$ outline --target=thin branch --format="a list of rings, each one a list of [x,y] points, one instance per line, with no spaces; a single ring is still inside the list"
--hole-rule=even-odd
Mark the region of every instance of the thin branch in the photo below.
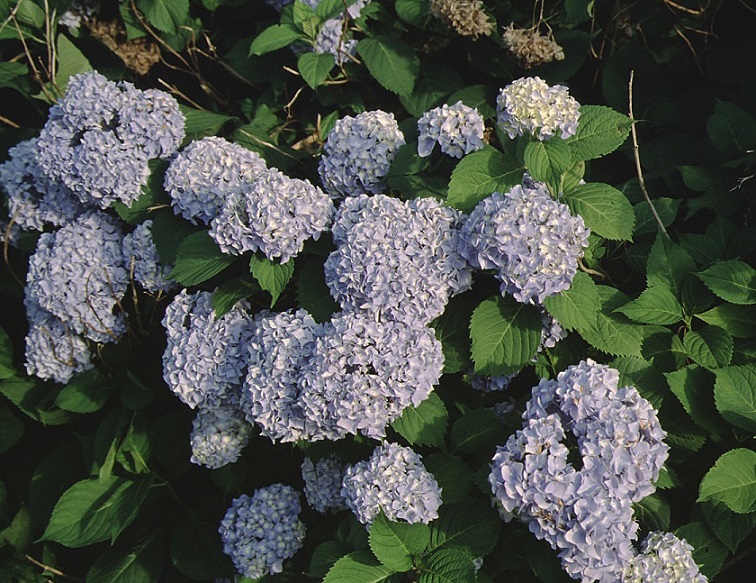
[[[0,116],[0,122],[4,123],[9,126],[15,129],[20,129],[21,127],[20,125],[5,117],[1,115]]]
[[[660,230],[666,239],[672,241],[662,221],[653,204],[646,188],[645,182],[642,171],[639,154],[639,147],[635,125],[635,121],[633,110],[633,90],[634,70],[631,69],[629,83],[629,115],[632,122],[631,127],[631,131],[633,146],[633,151],[637,175],[641,191],[644,198],[648,204]]]

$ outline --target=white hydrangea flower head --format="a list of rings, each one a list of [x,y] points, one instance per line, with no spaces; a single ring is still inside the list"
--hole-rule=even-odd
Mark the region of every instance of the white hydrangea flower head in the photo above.
[[[380,193],[386,186],[383,179],[388,172],[398,150],[405,142],[404,135],[400,130],[393,114],[378,110],[361,113],[356,116],[346,116],[337,121],[326,140],[319,166],[319,173],[323,186],[332,198],[341,199],[366,193]]]
[[[190,437],[190,444],[192,452],[190,462],[212,469],[216,469],[237,461],[250,438],[253,426],[246,421],[243,414],[236,406],[222,406],[211,408],[200,407],[193,422],[193,427]]]
[[[526,134],[544,142],[558,134],[563,140],[576,133],[580,115],[580,104],[570,96],[567,87],[559,85],[550,86],[538,77],[525,77],[511,83],[501,90],[497,98],[498,126],[512,138]]]
[[[362,524],[370,524],[382,509],[388,519],[394,521],[402,520],[411,524],[421,522],[426,524],[438,517],[438,509],[441,504],[441,489],[433,476],[422,463],[422,457],[410,448],[387,442],[376,448],[369,459],[347,467],[342,484],[342,494],[348,506]]]
[[[302,476],[305,484],[304,491],[308,505],[319,513],[323,514],[330,510],[335,512],[347,508],[345,500],[341,493],[343,479],[346,466],[334,453],[329,456],[321,459],[314,464],[309,458],[305,458],[301,466]]]
[[[453,105],[446,104],[424,113],[418,122],[418,155],[422,157],[429,156],[437,143],[442,152],[454,158],[460,158],[467,154],[482,149],[484,145],[484,121],[477,109],[465,105],[461,100]]]
[[[683,539],[677,538],[673,533],[665,532],[651,532],[641,544],[641,553],[636,556],[624,574],[622,583],[707,583],[708,579],[701,574],[698,566],[692,557],[693,547]]]

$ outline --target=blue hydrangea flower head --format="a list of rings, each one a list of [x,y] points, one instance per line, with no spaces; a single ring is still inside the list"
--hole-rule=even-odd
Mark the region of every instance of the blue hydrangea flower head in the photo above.
[[[707,583],[708,579],[701,573],[692,555],[694,549],[686,540],[677,538],[674,534],[667,532],[651,532],[641,544],[641,553],[635,557],[623,577],[622,583]]]
[[[309,458],[305,458],[301,466],[302,476],[305,485],[304,492],[308,505],[319,513],[323,514],[330,510],[335,512],[347,508],[345,500],[341,493],[343,478],[346,466],[336,455],[332,454],[313,463]]]
[[[432,198],[414,199],[405,203],[391,197],[379,194],[374,196],[362,195],[346,199],[338,209],[332,231],[337,250],[331,253],[324,265],[325,280],[333,296],[345,311],[371,311],[384,320],[391,319],[413,324],[426,325],[443,312],[450,296],[467,290],[471,285],[471,267],[458,251],[462,215]]]
[[[230,556],[239,574],[256,580],[266,574],[280,573],[283,569],[283,562],[292,557],[302,547],[305,534],[305,525],[299,518],[301,507],[298,494],[292,487],[282,484],[275,484],[255,490],[252,496],[244,494],[233,500],[220,525],[219,530],[223,544],[224,553]]]
[[[206,408],[202,407],[198,409],[190,436],[190,442],[192,453],[190,462],[212,469],[216,469],[237,461],[250,438],[253,426],[246,421],[242,412],[235,406],[221,405],[217,407]]]
[[[465,155],[483,148],[484,124],[483,118],[475,108],[464,105],[461,100],[453,105],[446,104],[424,113],[418,122],[418,154],[422,157],[429,156],[437,143],[442,152],[455,158],[460,158]]]
[[[399,148],[405,144],[405,140],[392,113],[376,110],[362,113],[354,117],[346,116],[337,121],[327,138],[319,165],[319,173],[323,186],[332,198],[340,199],[365,193],[380,193],[385,187],[384,179]]]
[[[317,240],[330,223],[334,212],[333,202],[321,189],[314,186],[307,180],[293,179],[276,170],[272,169],[259,172],[253,182],[243,184],[238,192],[229,193],[219,213],[210,223],[210,234],[224,253],[238,255],[248,251],[261,251],[270,259],[278,259],[283,264],[302,250],[306,240],[312,238]]]
[[[497,100],[497,122],[500,128],[512,138],[528,134],[541,141],[547,140],[558,134],[563,140],[576,133],[580,115],[580,104],[569,95],[568,88],[560,85],[550,86],[538,77],[525,77],[511,83],[501,90]]]
[[[443,356],[441,345],[430,328],[410,326],[401,322],[378,322],[368,315],[356,312],[340,314],[324,325],[324,331],[316,340],[313,352],[300,380],[302,390],[300,398],[305,417],[320,430],[310,439],[338,439],[348,434],[361,434],[374,438],[384,438],[386,426],[401,415],[402,411],[410,405],[416,406],[426,399],[439,379],[443,368]]]
[[[347,62],[356,55],[356,51],[358,40],[345,37],[345,18],[341,17],[337,17],[326,20],[322,25],[318,32],[314,48],[314,52],[319,53],[329,53],[333,55],[337,66]]]
[[[163,291],[167,292],[176,287],[176,283],[168,278],[168,274],[172,271],[172,266],[161,264],[152,236],[152,220],[147,220],[140,224],[130,233],[123,238],[123,254],[126,268],[133,280],[138,283],[147,291],[154,294]]]
[[[164,178],[164,187],[172,199],[172,206],[175,213],[195,224],[199,222],[207,224],[219,213],[225,200],[230,194],[242,191],[242,185],[253,181],[257,175],[267,168],[264,160],[254,152],[220,137],[211,136],[194,141],[172,159]]]
[[[97,211],[90,211],[53,233],[43,233],[38,241],[36,250],[30,261],[27,276],[27,295],[42,308],[57,317],[66,326],[76,333],[97,342],[104,343],[117,341],[126,332],[126,318],[118,307],[128,287],[129,279],[124,263],[121,245],[123,236],[120,224],[109,216]]]
[[[143,91],[136,88],[130,83],[121,81],[118,85],[121,90],[121,105],[118,112],[119,118],[118,134],[121,140],[135,149],[141,150],[148,159],[169,157],[178,151],[180,145],[185,136],[184,125],[185,119],[178,107],[176,100],[170,95],[160,90],[150,89]]]
[[[192,408],[200,406],[207,408],[217,407],[222,404],[239,406],[241,386],[249,358],[247,347],[254,331],[254,322],[243,302],[238,303],[227,313],[217,318],[212,305],[211,293],[202,291],[191,294],[184,290],[178,294],[167,308],[162,323],[166,330],[167,344],[163,357],[163,378],[172,390],[181,400]]]
[[[347,467],[342,484],[342,493],[347,505],[354,513],[359,521],[364,524],[370,524],[382,509],[388,519],[394,521],[402,520],[411,524],[421,522],[426,524],[438,517],[438,509],[441,504],[441,489],[433,476],[422,463],[422,457],[410,448],[387,442],[376,448],[369,459]]]
[[[535,182],[532,188],[518,185],[505,194],[495,193],[478,203],[461,229],[459,252],[476,268],[496,270],[503,294],[510,294],[520,302],[541,304],[544,299],[569,288],[578,266],[578,262],[588,245],[589,230],[580,216],[573,216],[566,204],[553,200],[544,185]]]

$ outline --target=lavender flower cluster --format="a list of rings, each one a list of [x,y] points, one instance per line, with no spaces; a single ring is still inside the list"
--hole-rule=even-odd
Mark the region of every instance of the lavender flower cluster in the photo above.
[[[154,294],[161,292],[168,292],[176,287],[176,282],[170,280],[168,276],[174,267],[167,265],[163,265],[160,260],[152,236],[153,220],[146,220],[124,237],[122,244],[123,255],[126,268],[133,280],[138,283],[147,291]]]
[[[216,469],[238,460],[251,435],[253,426],[248,423],[240,409],[231,405],[220,405],[215,407],[200,407],[193,422],[193,429],[190,435],[190,444],[192,453],[190,462],[212,469]]]
[[[574,578],[602,582],[618,581],[636,556],[631,542],[637,538],[638,525],[633,519],[632,505],[654,491],[653,485],[668,454],[668,449],[654,409],[633,387],[618,388],[619,378],[617,371],[589,359],[566,369],[553,381],[544,379],[534,388],[523,415],[525,423],[494,456],[489,480],[503,518],[508,521],[515,516],[528,524],[530,530],[537,538],[547,540],[553,548],[559,549],[563,567]],[[563,443],[569,431],[575,437],[582,460],[582,469],[576,469],[569,460],[569,448]]]
[[[356,55],[357,39],[350,38],[349,27],[349,21],[358,18],[363,8],[370,3],[370,0],[358,0],[347,7],[345,11],[338,15],[323,22],[315,40],[314,53],[329,53],[334,56],[336,64],[341,65]],[[305,4],[314,9],[320,4],[320,0],[305,0]]]
[[[325,513],[330,510],[337,511],[347,508],[345,500],[341,493],[344,474],[347,466],[339,460],[337,456],[331,453],[330,457],[321,458],[317,463],[313,463],[309,458],[305,458],[301,466],[302,477],[304,482],[304,492],[308,505],[319,513]]]
[[[622,583],[707,583],[707,578],[700,573],[699,568],[692,557],[693,547],[683,539],[679,539],[673,533],[651,532],[641,544],[641,552],[635,556],[631,564],[623,575]]]
[[[460,158],[465,155],[483,148],[484,124],[483,118],[475,108],[464,105],[461,100],[453,105],[446,104],[424,113],[418,122],[418,155],[425,157],[431,154],[436,144],[440,146],[442,152],[454,158]]]

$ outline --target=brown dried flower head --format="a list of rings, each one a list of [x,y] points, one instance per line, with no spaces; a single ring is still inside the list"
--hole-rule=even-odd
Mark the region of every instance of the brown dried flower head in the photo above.
[[[541,34],[537,27],[525,29],[521,28],[516,28],[514,24],[504,28],[503,40],[506,47],[515,57],[520,65],[526,69],[555,60],[559,61],[565,58],[564,51],[556,42],[550,34],[546,36]]]
[[[475,40],[482,36],[489,36],[493,31],[493,26],[483,8],[482,0],[430,0],[430,11],[438,18],[448,24],[460,35],[470,37]]]

